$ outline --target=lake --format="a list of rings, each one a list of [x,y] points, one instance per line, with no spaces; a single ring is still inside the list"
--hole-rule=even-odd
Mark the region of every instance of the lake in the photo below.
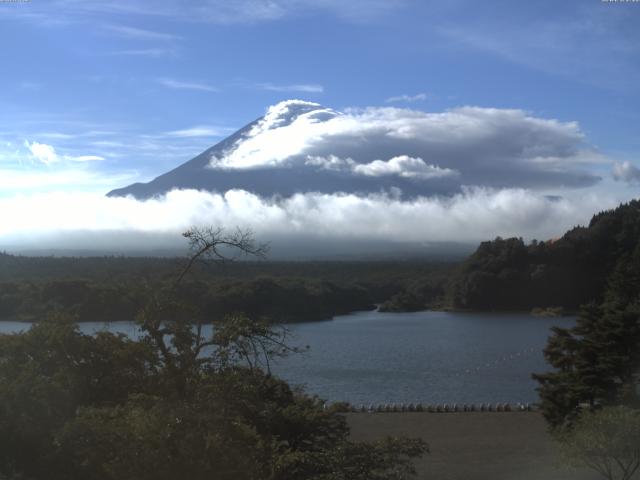
[[[330,401],[348,401],[355,404],[402,403],[485,403],[489,402],[530,403],[537,401],[536,384],[531,378],[531,373],[549,370],[542,353],[552,326],[572,327],[576,319],[536,317],[527,314],[427,312],[407,313],[384,313],[372,311],[339,316],[327,321],[289,325],[293,345],[311,347],[308,352],[280,360],[273,368],[274,373],[294,384],[304,385],[306,390]],[[84,323],[80,325],[82,332],[91,333],[103,329],[137,335],[137,327],[132,322]],[[16,322],[0,322],[0,333],[9,333],[29,328],[28,324]]]

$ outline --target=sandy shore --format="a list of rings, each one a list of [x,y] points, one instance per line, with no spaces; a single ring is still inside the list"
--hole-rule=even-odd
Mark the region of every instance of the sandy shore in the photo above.
[[[513,412],[509,413],[363,413],[351,413],[347,416],[354,440],[372,440],[386,435],[420,437],[429,443],[431,453],[416,462],[419,479],[442,480],[594,480],[602,478],[588,470],[570,470],[562,466],[541,414],[533,412]]]

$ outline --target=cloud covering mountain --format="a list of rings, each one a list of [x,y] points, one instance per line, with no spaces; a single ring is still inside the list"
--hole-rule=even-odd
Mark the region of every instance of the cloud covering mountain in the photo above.
[[[126,197],[106,197],[90,193],[46,193],[0,199],[0,211],[5,212],[0,232],[3,248],[22,251],[55,249],[114,252],[122,252],[185,247],[180,233],[194,225],[213,225],[252,229],[260,240],[272,242],[276,256],[287,256],[281,245],[296,246],[299,256],[314,257],[325,256],[329,245],[332,252],[348,255],[358,255],[365,244],[376,243],[376,252],[391,256],[402,252],[412,245],[423,245],[423,253],[429,254],[429,244],[443,242],[474,243],[500,235],[544,239],[557,236],[570,227],[587,222],[595,211],[616,206],[618,199],[612,196],[599,196],[585,192],[566,198],[544,196],[526,189],[495,189],[476,187],[451,196],[417,197],[408,201],[385,193],[368,195],[307,193],[284,198],[266,198],[241,190],[229,190],[223,194],[193,190],[173,190],[165,195],[143,200]]]
[[[275,245],[294,245],[307,256],[320,256],[328,244],[341,246],[331,250],[346,254],[360,252],[364,243],[378,242],[378,252],[401,251],[410,244],[427,246],[436,242],[473,243],[500,235],[547,239],[555,236],[574,225],[586,223],[592,214],[627,199],[628,193],[602,188],[600,174],[612,164],[590,145],[576,123],[540,118],[520,110],[471,107],[462,107],[438,113],[399,108],[368,108],[341,112],[313,103],[294,100],[274,105],[261,117],[189,161],[147,183],[140,183],[110,192],[108,196],[91,193],[48,192],[0,197],[0,211],[5,213],[0,229],[0,245],[26,249],[79,249],[117,252],[182,246],[179,233],[193,225],[206,224],[253,229],[262,241],[273,241]],[[619,168],[616,177],[634,176],[630,167]]]
[[[376,193],[393,190],[408,198],[422,195],[459,193],[463,186],[482,186],[496,188],[514,188],[582,187],[596,184],[600,178],[589,171],[588,166],[604,159],[588,145],[577,124],[538,118],[519,110],[471,107],[462,107],[439,113],[432,113],[400,108],[373,108],[338,112],[315,103],[291,100],[270,107],[264,116],[186,163],[146,184],[138,184],[109,193],[113,196],[130,194],[140,199],[163,194],[173,189],[191,188],[222,192],[235,188],[266,196],[311,192],[330,193]]]

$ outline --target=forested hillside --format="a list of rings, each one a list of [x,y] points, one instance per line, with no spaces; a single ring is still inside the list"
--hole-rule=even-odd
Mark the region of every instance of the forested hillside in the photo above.
[[[434,262],[295,262],[239,261],[215,264],[197,263],[176,293],[180,300],[198,310],[209,322],[233,312],[242,312],[255,318],[266,318],[274,323],[319,320],[354,311],[370,309],[401,291],[411,282],[426,279],[440,283],[451,273],[454,264]],[[150,258],[102,257],[85,258],[25,257],[0,254],[0,319],[36,320],[56,311],[67,313],[82,321],[102,321],[131,320],[152,294],[172,289],[176,276],[184,266],[185,258]]]
[[[447,301],[453,308],[476,310],[518,310],[538,308],[561,307],[568,310],[577,310],[581,304],[593,301],[601,302],[611,274],[632,260],[634,254],[640,247],[640,201],[636,200],[611,210],[596,214],[587,227],[575,227],[558,239],[544,242],[533,241],[527,246],[522,239],[512,238],[483,242],[474,254],[463,263],[451,280],[447,290]]]

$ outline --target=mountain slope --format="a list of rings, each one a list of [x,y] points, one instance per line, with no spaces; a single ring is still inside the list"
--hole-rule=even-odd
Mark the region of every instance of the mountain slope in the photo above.
[[[329,125],[330,120],[340,119],[343,114],[314,103],[297,100],[289,100],[270,107],[266,114],[187,162],[147,183],[137,183],[109,192],[107,196],[131,196],[141,199],[161,195],[173,189],[193,189],[222,192],[234,189],[241,189],[263,196],[290,196],[296,193],[312,192],[329,193],[341,192],[362,194],[386,192],[411,196],[429,193],[446,193],[455,185],[448,180],[458,175],[452,170],[425,163],[422,159],[408,156],[412,147],[400,155],[394,155],[394,150],[365,141],[364,146],[334,132]],[[333,155],[338,152],[346,152],[348,156]],[[377,160],[379,154],[387,160]]]

